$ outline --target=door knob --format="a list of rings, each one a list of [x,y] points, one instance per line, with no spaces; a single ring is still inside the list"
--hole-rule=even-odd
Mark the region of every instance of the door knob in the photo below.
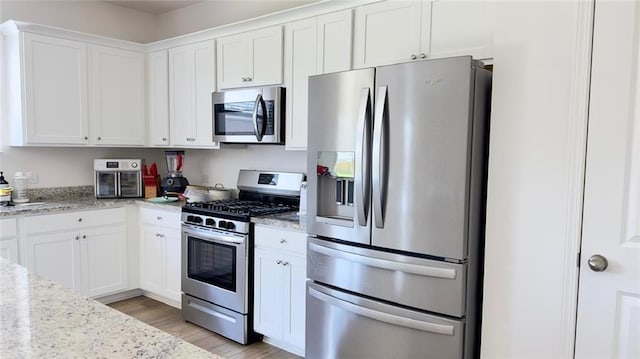
[[[604,256],[597,254],[595,254],[590,257],[588,261],[588,266],[589,264],[590,269],[596,272],[601,272],[605,271],[608,265],[608,261],[607,260]]]

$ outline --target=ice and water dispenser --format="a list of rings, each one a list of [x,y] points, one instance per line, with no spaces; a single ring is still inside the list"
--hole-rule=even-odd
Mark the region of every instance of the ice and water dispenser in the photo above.
[[[348,152],[320,151],[317,157],[317,188],[318,192],[317,199],[317,216],[332,219],[352,221],[354,216],[354,198],[355,188],[354,181],[355,157],[354,152]]]

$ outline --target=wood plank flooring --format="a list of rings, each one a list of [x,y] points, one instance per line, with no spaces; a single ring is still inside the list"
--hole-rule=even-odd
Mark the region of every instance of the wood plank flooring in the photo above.
[[[134,298],[112,303],[109,306],[128,315],[213,353],[229,359],[253,359],[262,358],[295,359],[300,357],[263,342],[256,343],[249,345],[241,345],[205,329],[183,320],[179,309],[172,307],[148,297],[140,296]]]

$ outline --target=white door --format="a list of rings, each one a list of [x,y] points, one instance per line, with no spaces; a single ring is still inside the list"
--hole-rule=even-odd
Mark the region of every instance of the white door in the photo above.
[[[82,291],[80,252],[79,242],[81,238],[81,234],[74,232],[61,232],[63,233],[32,235],[24,238],[25,258],[25,265],[31,272],[50,280],[54,281],[78,293]]]
[[[640,352],[640,56],[640,2],[608,2],[596,1],[590,106],[585,187],[583,234],[581,253],[575,358],[640,358]],[[608,263],[608,267],[603,267],[604,257]],[[602,256],[598,262],[596,255]]]
[[[164,242],[162,238],[163,234],[158,230],[152,226],[148,225],[142,225],[140,232],[140,287],[144,290],[158,295],[162,295],[163,285],[163,274],[164,260],[163,256]]]
[[[101,227],[85,231],[80,242],[81,248],[81,254],[83,262],[82,267],[85,295],[91,297],[95,297],[124,290],[127,288],[127,275],[126,224]]]
[[[163,296],[175,302],[180,303],[181,301],[181,248],[181,235],[180,230],[174,229],[163,229],[165,249],[164,259],[164,287]]]

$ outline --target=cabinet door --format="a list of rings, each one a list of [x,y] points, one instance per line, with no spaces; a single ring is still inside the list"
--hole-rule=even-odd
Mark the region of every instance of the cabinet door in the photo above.
[[[181,303],[181,262],[181,234],[179,230],[164,229],[164,242],[165,246],[164,265],[164,294],[163,296],[177,303]]]
[[[24,243],[25,257],[25,265],[30,271],[50,280],[54,281],[80,294],[82,289],[80,254],[80,248],[79,241],[81,237],[80,233],[70,232],[61,232],[63,233],[35,235],[25,237]]]
[[[252,58],[252,73],[246,84],[249,86],[260,86],[281,84],[283,81],[283,37],[281,25],[263,29],[252,32],[251,42],[250,42]]]
[[[148,144],[154,146],[165,146],[169,145],[169,92],[168,53],[167,49],[148,54],[147,61],[147,65],[148,117],[149,128],[148,137]]]
[[[26,137],[25,144],[57,144],[80,145],[89,143],[87,85],[87,47],[85,43],[34,34],[24,33],[23,38],[24,65],[22,74],[24,86],[24,101],[23,125],[26,125]]]
[[[317,20],[318,35],[317,48],[318,61],[317,59],[318,70],[317,73],[327,73],[351,70],[352,54],[353,11],[349,9],[342,11],[319,16]]]
[[[217,39],[217,62],[218,88],[222,89],[246,86],[247,78],[251,77],[252,66],[253,56],[252,58],[251,47],[250,34],[245,33]]]
[[[220,146],[213,141],[211,110],[211,93],[215,91],[215,42],[213,40],[177,47],[169,50],[169,82],[170,136],[172,145],[215,148]]]
[[[278,339],[282,339],[283,334],[284,302],[284,267],[282,264],[282,256],[278,253],[273,251],[255,248],[255,260],[254,287],[255,291],[254,308],[254,327],[256,331],[264,335]]]
[[[471,55],[477,59],[493,58],[493,38],[495,22],[495,1],[474,1],[440,0],[432,3],[432,10],[430,52],[430,57],[441,57],[461,55]]]
[[[163,295],[163,274],[164,260],[163,255],[164,247],[162,237],[162,233],[152,226],[142,225],[140,231],[140,285],[142,289],[161,296]]]
[[[292,256],[288,256],[283,264],[285,268],[284,279],[285,277],[284,290],[285,295],[284,302],[284,309],[286,312],[284,319],[284,341],[288,342],[301,353],[305,353],[305,333],[306,287],[306,261],[304,257]]]
[[[144,145],[146,136],[145,127],[145,78],[144,53],[95,45],[91,45],[90,70],[90,84],[91,142],[98,145]]]
[[[83,261],[82,270],[85,294],[90,297],[95,297],[127,289],[127,275],[126,224],[121,225],[98,228],[85,231],[82,236],[80,243]]]
[[[14,263],[18,263],[18,249],[17,238],[0,238],[0,257],[7,259]]]
[[[308,76],[316,74],[317,68],[317,19],[313,18],[288,24],[285,28],[285,81],[287,85],[286,116],[286,137],[285,144],[287,150],[306,150],[307,142],[308,89]]]
[[[430,2],[423,3],[419,1],[404,1],[400,2],[388,1],[355,8],[354,41],[354,68],[362,68],[409,61],[420,58],[422,49],[428,49],[429,38],[428,33],[430,14]],[[423,26],[426,32],[422,33]],[[422,50],[425,55],[427,50]]]

